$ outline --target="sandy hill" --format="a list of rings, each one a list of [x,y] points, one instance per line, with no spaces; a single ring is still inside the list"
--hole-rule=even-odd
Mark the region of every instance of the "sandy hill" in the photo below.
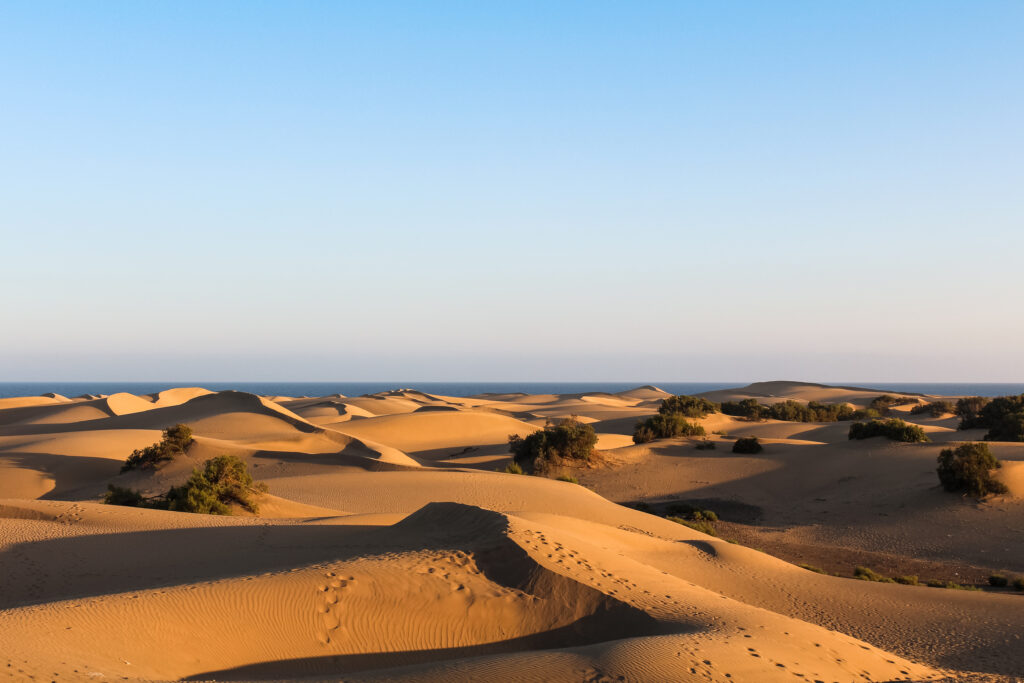
[[[359,397],[268,397],[184,387],[146,396],[33,397],[0,401],[0,598],[0,667],[12,680],[60,680],[749,681],[1011,681],[1024,667],[1018,636],[1024,629],[1023,596],[1010,590],[966,591],[866,582],[811,572],[788,562],[808,562],[848,577],[857,563],[891,574],[910,574],[982,584],[990,573],[1024,574],[1019,532],[1024,526],[1024,444],[992,443],[1011,494],[973,502],[938,490],[934,467],[940,448],[981,434],[956,431],[956,418],[900,415],[921,425],[933,440],[923,444],[847,440],[848,423],[751,422],[715,413],[701,420],[717,448],[697,451],[694,439],[662,439],[635,446],[629,436],[636,421],[655,413],[666,392],[650,386],[613,394],[438,396],[406,389]],[[222,517],[100,504],[108,483],[156,494],[182,482],[206,460],[223,453],[238,456],[267,487],[258,512]],[[595,427],[602,450],[590,465],[571,470],[583,486],[548,478],[499,473],[509,459],[507,439],[572,414]],[[712,395],[864,403],[882,391],[774,381]],[[126,455],[160,439],[161,430],[179,422],[191,426],[196,440],[186,453],[154,470],[119,472]],[[717,538],[665,518],[670,506],[686,503],[718,511]],[[766,445],[757,456],[730,453],[734,438],[753,435]]]

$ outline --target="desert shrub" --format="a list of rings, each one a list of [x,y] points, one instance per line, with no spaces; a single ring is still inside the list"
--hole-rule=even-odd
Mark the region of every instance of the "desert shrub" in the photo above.
[[[710,536],[718,536],[712,521],[705,520],[689,520],[674,516],[668,516],[668,520],[685,526]]]
[[[720,405],[720,409],[723,414],[753,420],[760,420],[764,408],[758,403],[756,399],[749,398],[736,402],[724,402]]]
[[[732,453],[749,454],[753,454],[760,453],[763,449],[757,437],[746,437],[738,439],[733,445]]]
[[[520,475],[524,474],[522,467],[514,461],[507,464],[504,470],[505,473],[512,474]]]
[[[1013,580],[1012,584],[1015,590],[1020,591],[1024,591],[1024,577],[1019,577]]]
[[[698,436],[705,436],[705,431],[702,426],[686,420],[681,414],[675,413],[659,414],[637,423],[634,429],[633,440],[636,444],[646,443],[658,438],[668,438]]]
[[[907,575],[905,576],[901,576],[893,577],[893,579],[896,583],[904,585],[912,585],[914,586],[919,585],[919,577],[915,575]]]
[[[955,406],[954,412],[961,420],[958,428],[962,430],[984,427],[986,425],[980,424],[980,411],[992,400],[986,397],[975,396],[959,398]]]
[[[829,404],[811,401],[806,404],[791,400],[788,400],[761,407],[760,416],[782,421],[801,422],[830,422],[853,419],[855,412],[853,408],[846,404]]]
[[[973,442],[962,444],[954,449],[943,449],[937,459],[938,463],[937,472],[941,485],[948,492],[962,492],[977,497],[982,497],[991,493],[1006,493],[1007,489],[1003,484],[992,477],[992,470],[1000,468],[1001,464],[992,454],[987,444]]]
[[[931,580],[927,580],[925,585],[929,587],[940,588],[946,588],[946,582],[940,580],[932,579]]]
[[[1018,412],[1001,416],[994,420],[984,438],[989,441],[1006,441],[1019,442],[1024,441],[1024,412]]]
[[[121,472],[137,469],[151,469],[179,454],[184,454],[193,442],[191,429],[187,425],[178,424],[163,430],[161,441],[143,449],[133,451],[121,468]]]
[[[105,495],[103,501],[106,504],[136,507],[141,507],[145,506],[145,500],[141,493],[132,489],[109,484],[107,493]]]
[[[206,461],[202,470],[194,468],[188,481],[181,486],[171,488],[166,497],[169,510],[208,514],[230,514],[230,505],[234,503],[254,513],[259,510],[252,494],[266,491],[266,484],[254,482],[244,462],[235,456],[223,455]]]
[[[1009,580],[1006,576],[995,574],[988,577],[988,584],[993,587],[1005,587],[1009,585]]]
[[[877,419],[881,417],[881,414],[878,410],[871,408],[861,409],[854,410],[851,419],[858,420],[866,420]]]
[[[854,572],[854,577],[862,580],[886,583],[895,583],[894,580],[878,573],[869,568],[861,566],[857,566]]]
[[[982,397],[969,397],[961,399],[957,402],[956,411],[961,418],[960,429],[987,428],[985,440],[998,441],[1024,441],[1024,394],[1011,396],[1003,396],[989,400]]]
[[[822,574],[827,574],[826,571],[818,567],[807,564],[800,564],[796,566],[801,568],[815,573]]]
[[[869,422],[856,422],[851,425],[848,435],[849,440],[860,440],[880,436],[884,436],[889,439],[895,441],[914,443],[919,442],[929,442],[928,438],[920,426],[907,423],[901,419],[891,418],[883,420],[873,420]]]
[[[579,484],[578,479],[572,475],[564,474],[557,477],[557,481],[561,481],[575,484]]]
[[[592,427],[581,422],[574,416],[556,422],[548,421],[544,428],[533,433],[524,438],[514,435],[509,436],[509,445],[515,462],[533,472],[540,473],[563,461],[578,462],[586,462],[591,459],[597,440],[597,436]]]
[[[869,404],[867,408],[876,410],[883,415],[888,414],[889,408],[899,405],[905,405],[914,402],[915,399],[904,397],[899,397],[886,394],[875,397]]]
[[[697,442],[696,447],[697,450],[715,450],[716,446],[715,442],[707,439]]]
[[[914,415],[926,414],[932,417],[939,417],[945,414],[954,412],[954,406],[948,401],[936,401],[917,405],[911,409],[910,413]]]
[[[706,416],[707,414],[716,412],[717,408],[716,404],[706,399],[698,397],[686,395],[676,395],[663,400],[659,408],[659,413],[664,415],[677,414],[692,418],[701,418]]]

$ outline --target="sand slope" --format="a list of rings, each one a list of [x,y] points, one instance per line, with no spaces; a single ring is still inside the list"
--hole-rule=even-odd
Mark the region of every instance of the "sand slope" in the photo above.
[[[636,420],[654,413],[666,394],[653,386],[617,393],[446,397],[406,389],[372,396],[291,398],[183,388],[148,396],[33,397],[0,402],[0,668],[12,680],[307,680],[830,681],[939,680],[946,675],[1010,681],[1024,666],[1017,636],[1024,631],[1022,596],[861,582],[812,573],[772,556],[612,502],[706,500],[723,514],[722,530],[829,552],[895,552],[916,561],[963,562],[1024,573],[1019,534],[1024,525],[1024,444],[995,444],[1011,494],[973,504],[936,489],[934,458],[943,445],[977,435],[955,431],[955,419],[914,417],[935,441],[928,445],[846,441],[847,424],[752,423],[717,414],[703,419],[717,450],[696,452],[692,439],[669,439],[635,447],[629,437]],[[98,501],[109,482],[157,493],[184,480],[195,466],[222,452],[239,456],[269,488],[258,515],[220,517],[101,505]],[[573,472],[586,487],[550,479],[493,472],[507,461],[507,438],[571,414],[596,426],[603,451],[592,466]],[[182,421],[197,435],[188,453],[154,471],[119,473],[129,452],[159,440],[160,430]],[[760,383],[720,395],[865,403],[881,392],[795,383]],[[733,437],[757,434],[767,446],[763,454],[742,457],[729,452]]]

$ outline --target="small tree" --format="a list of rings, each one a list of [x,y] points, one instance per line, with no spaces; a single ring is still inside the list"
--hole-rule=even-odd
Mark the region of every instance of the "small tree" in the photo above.
[[[192,431],[187,425],[178,424],[163,430],[161,441],[143,449],[133,451],[121,468],[121,472],[137,469],[152,469],[179,454],[184,454],[193,442]]]
[[[974,442],[963,444],[954,449],[943,449],[938,457],[937,473],[942,487],[948,492],[963,492],[979,498],[991,493],[999,494],[1008,492],[1006,486],[992,477],[992,471],[1001,467],[1001,463],[992,455],[987,444]]]
[[[230,504],[236,503],[253,513],[258,512],[258,507],[253,497],[254,493],[266,492],[267,488],[264,483],[255,483],[244,462],[235,456],[221,455],[205,462],[203,470],[194,469],[188,481],[184,485],[170,489],[167,495],[168,509],[187,512],[225,515],[230,513]]]
[[[549,420],[543,429],[535,432],[524,438],[511,434],[508,442],[515,462],[535,473],[542,473],[552,466],[564,461],[579,462],[586,462],[590,460],[597,442],[597,436],[592,427],[579,421],[576,417],[572,416],[556,423]]]
[[[916,405],[911,409],[910,413],[914,415],[923,414],[927,414],[933,417],[940,417],[945,414],[954,412],[954,406],[948,401],[936,401],[928,403]]]
[[[742,454],[756,454],[761,452],[763,448],[757,437],[745,437],[737,440],[733,445],[732,452]]]

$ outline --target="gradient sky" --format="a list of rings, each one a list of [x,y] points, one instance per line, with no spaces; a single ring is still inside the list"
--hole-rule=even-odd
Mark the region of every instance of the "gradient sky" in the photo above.
[[[0,3],[0,380],[619,380],[1024,381],[1024,3],[971,1],[641,2],[31,2]]]

